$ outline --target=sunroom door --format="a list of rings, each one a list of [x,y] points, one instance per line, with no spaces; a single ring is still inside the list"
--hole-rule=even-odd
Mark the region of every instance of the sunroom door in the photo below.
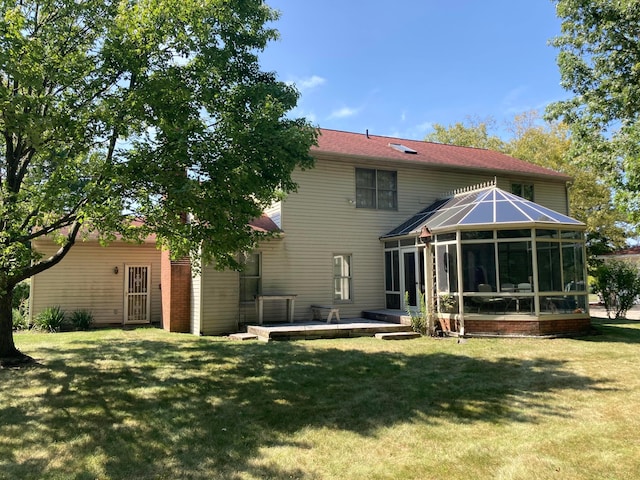
[[[424,290],[424,248],[414,248],[401,250],[402,254],[401,256],[402,260],[401,265],[402,277],[402,305],[404,310],[410,309],[413,310],[418,308],[420,295]]]

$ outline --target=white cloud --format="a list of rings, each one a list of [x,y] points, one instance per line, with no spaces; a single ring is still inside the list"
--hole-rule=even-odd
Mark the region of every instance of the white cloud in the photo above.
[[[330,119],[343,118],[351,117],[355,115],[359,112],[359,109],[347,107],[342,107],[341,109],[335,110],[330,114],[328,118]]]
[[[303,117],[313,124],[317,123],[317,115],[312,111],[308,111],[304,109],[299,107],[295,107],[295,108],[288,112],[287,117],[292,118],[298,118]]]
[[[320,86],[326,83],[326,79],[317,75],[312,75],[311,77],[303,78],[298,78],[285,82],[290,85],[293,85],[301,92],[310,90]]]
[[[298,85],[301,90],[306,90],[311,89],[317,87],[326,83],[326,79],[316,75],[310,77],[299,81]]]

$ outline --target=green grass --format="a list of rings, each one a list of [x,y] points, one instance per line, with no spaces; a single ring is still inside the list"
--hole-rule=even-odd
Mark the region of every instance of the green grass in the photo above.
[[[5,479],[346,479],[633,479],[640,470],[640,322],[597,322],[598,335],[577,339],[538,340],[472,339],[460,344],[453,339],[422,339],[398,342],[376,340],[371,338],[271,343],[240,342],[167,333],[157,329],[115,330],[52,334],[26,332],[15,335],[18,347],[40,363],[27,368],[0,370],[0,478]]]

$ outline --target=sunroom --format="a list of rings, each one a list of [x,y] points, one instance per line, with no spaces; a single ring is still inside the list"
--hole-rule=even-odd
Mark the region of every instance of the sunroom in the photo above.
[[[387,308],[417,309],[422,293],[436,313],[443,330],[466,335],[557,335],[583,333],[590,329],[584,235],[585,225],[577,220],[498,188],[494,182],[483,186],[469,188],[435,202],[381,238],[384,244]]]

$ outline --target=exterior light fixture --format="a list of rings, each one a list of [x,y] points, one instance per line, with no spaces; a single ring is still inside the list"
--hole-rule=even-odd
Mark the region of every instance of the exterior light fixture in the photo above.
[[[423,226],[420,233],[419,238],[421,242],[422,243],[426,245],[430,244],[432,240],[432,235],[430,230],[426,226]]]
[[[118,266],[115,266],[113,269],[113,273],[117,275],[119,273],[119,269]]]

